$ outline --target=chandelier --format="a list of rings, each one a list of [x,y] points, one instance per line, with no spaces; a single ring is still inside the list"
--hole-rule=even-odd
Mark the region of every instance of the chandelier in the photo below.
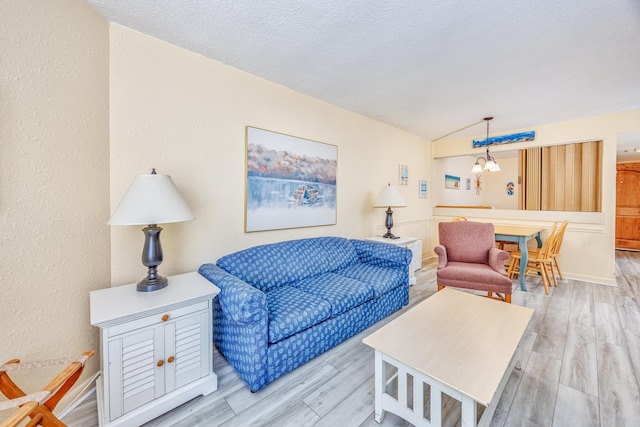
[[[494,117],[486,117],[483,119],[487,124],[487,130],[485,143],[487,144],[486,154],[486,158],[482,157],[477,158],[470,173],[482,173],[483,170],[491,172],[497,172],[501,171],[501,170],[495,158],[490,155],[488,146],[489,134],[489,123]],[[484,163],[484,167],[480,164],[481,159]]]

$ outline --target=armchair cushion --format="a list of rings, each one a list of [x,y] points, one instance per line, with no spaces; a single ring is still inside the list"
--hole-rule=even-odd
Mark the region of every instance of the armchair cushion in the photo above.
[[[437,279],[438,285],[446,286],[504,293],[505,292],[511,293],[512,283],[510,279],[505,275],[499,274],[487,264],[451,262],[446,267],[437,271]]]
[[[495,237],[493,224],[467,221],[459,222],[441,222],[439,225],[439,241],[446,249],[448,261],[466,262],[473,263],[483,263],[488,264],[489,254],[489,250],[495,247]]]

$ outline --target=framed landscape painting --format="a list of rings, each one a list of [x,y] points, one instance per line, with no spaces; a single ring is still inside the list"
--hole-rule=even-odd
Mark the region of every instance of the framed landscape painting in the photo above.
[[[337,162],[337,146],[247,126],[246,133],[245,232],[249,232],[336,224]]]

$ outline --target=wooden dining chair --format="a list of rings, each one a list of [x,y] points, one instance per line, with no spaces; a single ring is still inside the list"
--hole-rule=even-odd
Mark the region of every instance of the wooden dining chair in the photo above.
[[[510,245],[515,246],[514,251],[519,249],[519,243],[517,242],[502,240],[496,240],[496,244],[499,249],[504,250],[508,252],[513,252],[505,246]]]
[[[520,265],[522,256],[520,251],[511,252],[511,261],[507,273],[510,279],[516,274],[523,274],[526,276],[541,277],[546,294],[548,295],[551,282],[557,287],[554,264],[551,256],[554,245],[557,238],[557,223],[554,223],[550,233],[539,250],[529,250],[528,262],[524,269],[524,273],[522,273],[523,267]]]
[[[563,276],[561,271],[559,265],[558,259],[561,253],[560,252],[566,227],[567,227],[569,221],[565,220],[561,225],[558,230],[556,238],[551,253],[551,258],[554,264],[559,276],[560,280],[563,280]]]
[[[550,255],[553,266],[550,266],[549,265],[549,270],[552,267],[557,271],[557,275],[561,281],[563,280],[563,276],[560,269],[558,260],[565,230],[568,224],[566,219],[559,227],[556,231],[553,244]],[[540,251],[540,249],[530,249],[528,253],[536,253]],[[554,277],[554,282],[557,287],[557,280],[555,280],[555,274]]]

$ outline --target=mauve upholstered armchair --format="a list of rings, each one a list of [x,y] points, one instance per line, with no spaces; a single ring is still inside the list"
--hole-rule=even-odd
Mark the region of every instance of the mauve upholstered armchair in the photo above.
[[[487,292],[488,297],[502,300],[511,303],[512,283],[507,275],[504,264],[509,257],[508,252],[495,248],[494,224],[466,221],[439,223],[439,244],[434,250],[438,256],[437,279],[438,291],[448,286],[483,291]]]

